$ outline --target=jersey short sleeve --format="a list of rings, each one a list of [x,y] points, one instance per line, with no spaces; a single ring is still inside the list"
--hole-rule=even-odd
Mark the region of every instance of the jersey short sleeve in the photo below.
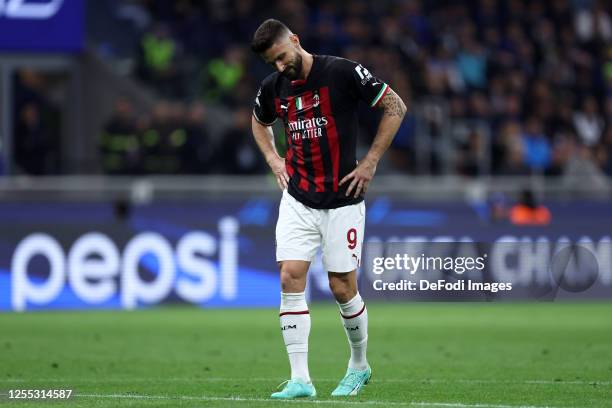
[[[369,70],[362,65],[353,61],[348,60],[344,60],[341,70],[342,73],[348,81],[348,85],[351,93],[371,107],[375,107],[383,98],[390,89],[386,83],[373,75]]]
[[[277,117],[274,105],[273,82],[269,76],[262,83],[255,98],[253,106],[253,114],[256,120],[263,125],[268,126],[273,124]]]

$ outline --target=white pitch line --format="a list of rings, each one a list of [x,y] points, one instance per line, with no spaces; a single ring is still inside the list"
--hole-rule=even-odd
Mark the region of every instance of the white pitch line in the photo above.
[[[230,397],[196,396],[174,396],[131,394],[75,394],[74,397],[95,398],[128,399],[155,400],[180,400],[203,401],[221,401],[244,402],[262,402],[271,403],[275,402],[299,404],[320,404],[324,405],[328,404],[341,405],[370,405],[416,407],[469,408],[555,408],[548,406],[514,405],[481,404],[483,403],[472,404],[448,402],[422,402],[418,401],[406,402],[382,401],[373,400],[363,401],[329,400],[317,400],[315,399],[275,401],[270,399],[262,398]]]
[[[224,377],[204,377],[200,378],[188,377],[146,378],[138,378],[122,377],[101,380],[90,378],[35,378],[31,379],[15,378],[0,379],[0,383],[44,382],[50,382],[54,383],[61,382],[92,383],[109,383],[130,381],[135,382],[200,382],[204,383],[209,382],[234,382],[247,381],[270,382],[279,382],[283,380],[282,378],[262,377],[246,377],[242,378]],[[447,384],[454,383],[477,384],[524,384],[535,385],[539,384],[544,385],[587,385],[608,386],[612,386],[612,381],[590,380],[540,380],[536,379],[530,380],[505,380],[483,379],[394,379],[390,378],[386,379],[375,378],[373,381],[377,383],[422,383]],[[316,378],[315,382],[336,382],[338,378]]]

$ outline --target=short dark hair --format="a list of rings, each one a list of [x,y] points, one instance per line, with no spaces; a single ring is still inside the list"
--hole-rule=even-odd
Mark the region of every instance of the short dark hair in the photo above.
[[[275,19],[268,19],[262,23],[255,32],[253,38],[251,45],[252,51],[258,54],[261,54],[267,50],[278,40],[285,34],[290,32],[289,28],[281,22]]]

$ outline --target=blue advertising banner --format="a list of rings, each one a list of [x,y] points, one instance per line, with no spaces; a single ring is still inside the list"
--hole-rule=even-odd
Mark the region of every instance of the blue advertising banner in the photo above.
[[[84,0],[0,0],[0,51],[37,51],[74,52],[82,49],[84,40]]]
[[[278,212],[278,201],[270,198],[212,199],[194,202],[157,202],[147,205],[130,207],[122,203],[0,203],[0,311],[17,311],[51,309],[137,308],[164,303],[185,303],[208,307],[278,307],[280,287],[275,259],[274,231]],[[472,293],[420,293],[407,291],[378,291],[385,284],[401,284],[415,277],[408,269],[392,264],[397,255],[393,248],[399,243],[410,243],[408,255],[418,262],[453,260],[450,267],[437,267],[425,277],[437,285],[445,279],[449,285],[456,284],[458,274],[481,287],[494,278],[510,285],[516,298],[551,300],[563,292],[571,294],[571,298],[612,298],[612,256],[610,207],[607,203],[549,204],[553,219],[547,227],[515,227],[503,222],[491,223],[476,209],[462,202],[422,204],[377,197],[368,200],[365,244],[360,275],[360,290],[368,299],[395,300],[492,300],[491,296],[476,296]],[[318,256],[311,266],[307,291],[311,299],[330,298],[326,272]],[[496,267],[490,272],[464,271],[467,257],[478,259],[482,256]],[[579,265],[572,274],[550,275],[551,268],[565,271],[572,262],[572,253],[578,253]],[[579,243],[584,250],[567,252],[568,243]]]

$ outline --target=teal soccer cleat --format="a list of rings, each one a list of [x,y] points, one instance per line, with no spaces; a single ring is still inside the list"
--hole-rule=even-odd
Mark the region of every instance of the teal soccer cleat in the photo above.
[[[281,384],[281,385],[285,384],[285,387],[281,391],[271,394],[271,399],[284,399],[307,398],[312,398],[316,397],[316,390],[312,384],[308,384],[300,380],[296,379],[294,380],[289,380]]]
[[[340,382],[336,389],[332,392],[331,396],[353,396],[358,395],[361,390],[369,381],[373,372],[369,366],[366,370],[359,371],[354,369],[348,368],[345,377]]]

